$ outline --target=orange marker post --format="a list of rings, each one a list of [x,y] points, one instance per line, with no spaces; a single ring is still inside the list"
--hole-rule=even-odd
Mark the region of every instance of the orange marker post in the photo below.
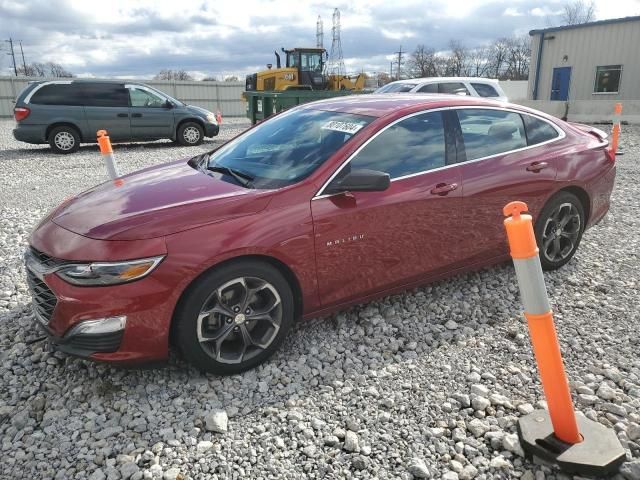
[[[112,179],[117,181],[120,176],[118,172],[117,165],[113,154],[113,150],[111,144],[110,139],[106,130],[98,130],[97,133],[97,139],[101,153],[105,161],[106,167],[109,175]]]
[[[556,462],[567,471],[599,475],[617,468],[624,459],[625,454],[614,432],[597,423],[576,416],[564,368],[559,344],[546,289],[533,227],[532,215],[522,213],[529,210],[524,202],[514,201],[504,207],[503,213],[507,217],[504,221],[522,300],[531,338],[531,342],[548,406],[548,412],[540,410],[521,418],[518,427],[521,443],[525,452]]]
[[[616,103],[614,108],[613,123],[612,136],[610,152],[614,159],[618,149],[620,132],[621,132],[621,121],[622,107],[622,103]]]

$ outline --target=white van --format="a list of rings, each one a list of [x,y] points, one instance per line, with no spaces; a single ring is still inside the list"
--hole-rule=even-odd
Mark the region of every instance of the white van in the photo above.
[[[377,89],[374,93],[401,93],[405,92],[418,93],[432,93],[466,95],[480,97],[487,97],[501,101],[509,101],[499,84],[498,80],[492,79],[473,77],[428,77],[394,81]]]

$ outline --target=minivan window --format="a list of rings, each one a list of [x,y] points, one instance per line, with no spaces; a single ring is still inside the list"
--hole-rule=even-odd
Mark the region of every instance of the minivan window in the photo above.
[[[82,100],[81,93],[75,84],[49,84],[41,87],[34,93],[30,100],[30,103],[44,105],[55,105],[78,106],[83,105]]]
[[[472,87],[475,89],[479,96],[484,97],[499,97],[498,93],[493,86],[483,83],[471,83]]]
[[[127,89],[125,89],[123,85],[112,83],[87,83],[82,85],[82,89],[85,97],[84,105],[94,107],[128,107],[128,102],[129,102]]]
[[[557,130],[547,122],[538,118],[524,114],[521,116],[523,117],[527,135],[528,143],[530,145],[534,145],[548,141],[558,137],[559,135]]]
[[[166,100],[155,94],[145,90],[133,87],[132,86],[129,90],[130,99],[132,107],[151,107],[160,108],[165,106]]]
[[[467,161],[494,155],[525,147],[527,146],[524,127],[522,119],[518,113],[500,110],[484,109],[459,109],[457,113],[461,128]]]
[[[470,95],[469,91],[463,83],[457,82],[444,82],[439,84],[439,93],[446,94],[461,94]]]
[[[375,118],[369,116],[304,108],[282,113],[251,129],[211,154],[208,163],[208,168],[225,168],[235,170],[239,175],[251,178],[251,186],[255,188],[278,188],[293,184],[307,177]]]
[[[385,130],[365,146],[351,161],[349,165],[351,169],[370,169],[388,173],[392,179],[426,171],[445,166],[446,161],[444,125],[441,111],[416,115],[400,121]]]
[[[430,83],[432,84],[427,84],[421,87],[418,91],[418,92],[423,93],[438,93],[438,84],[436,83]]]
[[[382,87],[375,91],[375,93],[397,93],[408,92],[412,90],[416,85],[415,83],[391,83]]]

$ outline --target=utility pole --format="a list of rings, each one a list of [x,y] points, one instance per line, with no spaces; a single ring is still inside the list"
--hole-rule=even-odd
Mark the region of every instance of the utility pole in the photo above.
[[[389,79],[392,80],[393,78],[393,61],[391,61],[390,64]]]
[[[18,76],[17,68],[15,58],[15,54],[13,46],[13,42],[12,38],[9,39],[5,41],[10,44],[10,47],[11,53],[8,53],[8,55],[11,55],[13,60],[13,64],[14,70],[15,75]]]
[[[400,80],[400,76],[402,61],[402,57],[404,52],[402,50],[402,46],[400,45],[399,51],[394,53],[398,55],[397,65],[398,64],[397,70],[396,72],[397,80]]]
[[[27,75],[27,71],[25,59],[22,44],[21,40],[19,43],[20,45],[20,49],[22,58],[23,66],[23,73],[26,77]]]

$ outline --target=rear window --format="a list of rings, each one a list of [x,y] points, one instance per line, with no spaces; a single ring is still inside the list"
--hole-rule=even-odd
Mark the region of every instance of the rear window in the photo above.
[[[71,84],[50,84],[41,87],[34,93],[30,100],[30,103],[44,105],[57,105],[78,106],[82,106],[82,100],[81,93],[77,85]]]
[[[417,85],[414,83],[391,83],[378,89],[375,93],[397,93],[408,92]]]
[[[105,107],[128,107],[129,101],[128,90],[123,85],[107,83],[102,84],[98,83],[88,83],[81,86],[84,94],[84,106]]]
[[[524,114],[522,116],[525,126],[529,145],[536,145],[556,138],[560,135],[555,128],[547,122],[538,118]]]
[[[500,96],[493,86],[487,84],[481,83],[471,83],[472,87],[475,89],[479,96],[484,97],[498,97]]]

